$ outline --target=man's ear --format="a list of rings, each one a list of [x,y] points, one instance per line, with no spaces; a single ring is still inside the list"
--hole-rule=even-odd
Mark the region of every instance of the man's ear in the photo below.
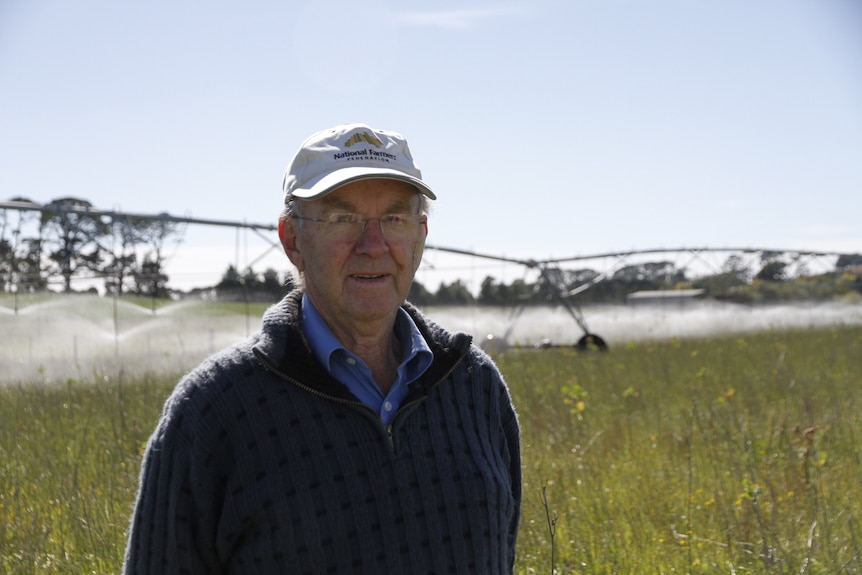
[[[298,246],[297,238],[298,232],[295,222],[289,218],[279,219],[278,228],[278,233],[284,252],[299,272],[304,272],[304,264],[302,256]]]
[[[422,258],[424,253],[425,243],[428,233],[428,225],[427,220],[422,223],[424,235],[416,244],[413,255],[413,270],[414,274],[417,272],[421,264]]]

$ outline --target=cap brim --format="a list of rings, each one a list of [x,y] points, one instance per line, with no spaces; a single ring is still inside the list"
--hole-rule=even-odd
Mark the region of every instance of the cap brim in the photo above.
[[[419,179],[398,170],[382,168],[354,167],[349,167],[332,172],[306,182],[302,187],[295,188],[290,194],[294,197],[307,200],[319,198],[347,184],[357,181],[375,178],[397,180],[413,185],[420,192],[432,200],[436,200],[436,196],[429,186]]]

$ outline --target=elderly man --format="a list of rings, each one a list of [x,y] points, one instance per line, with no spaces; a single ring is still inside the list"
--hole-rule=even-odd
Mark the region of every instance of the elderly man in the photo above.
[[[288,168],[284,181],[285,203],[278,230],[285,253],[300,273],[302,286],[265,312],[260,333],[211,357],[179,382],[147,447],[126,556],[126,574],[212,573],[300,574],[505,574],[513,571],[521,495],[518,422],[506,387],[494,363],[471,343],[470,335],[449,333],[404,301],[422,256],[427,231],[427,204],[436,197],[417,169],[405,139],[396,133],[351,123],[320,132],[305,141]]]

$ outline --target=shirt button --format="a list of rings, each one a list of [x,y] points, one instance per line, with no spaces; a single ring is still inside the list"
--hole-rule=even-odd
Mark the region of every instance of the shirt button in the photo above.
[[[355,365],[356,365],[356,359],[352,357],[348,357],[346,360],[347,363],[352,366]]]
[[[383,407],[386,412],[390,412],[391,411],[393,407],[391,402],[387,401],[385,403],[384,401]]]

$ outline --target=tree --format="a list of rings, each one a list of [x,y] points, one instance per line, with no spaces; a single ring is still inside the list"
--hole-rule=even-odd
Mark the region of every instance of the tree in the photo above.
[[[505,286],[501,283],[497,282],[492,276],[486,276],[481,285],[477,301],[483,305],[505,305],[505,298],[503,292]]]
[[[504,300],[506,304],[511,305],[521,304],[527,302],[533,297],[535,290],[535,285],[527,282],[523,279],[516,279],[505,290]]]
[[[764,281],[777,282],[784,281],[786,278],[786,268],[787,264],[779,260],[773,260],[766,263],[756,275],[755,279]]]
[[[44,207],[48,208],[41,213],[40,233],[47,258],[55,264],[55,272],[62,276],[64,291],[71,292],[72,277],[81,271],[98,272],[104,253],[100,242],[109,232],[109,224],[103,221],[101,217],[86,213],[93,205],[84,199],[68,197],[53,200]]]
[[[280,278],[278,272],[272,268],[267,268],[262,275],[262,281],[260,287],[262,292],[268,300],[276,301],[292,289],[292,283],[288,274],[284,282]]]
[[[107,293],[122,295],[126,290],[125,285],[127,277],[133,277],[139,272],[136,252],[137,236],[134,222],[127,218],[121,218],[111,220],[111,229],[113,233],[113,244],[111,250],[104,250],[109,254],[107,264],[102,268],[102,272],[105,276],[105,285]]]
[[[667,261],[660,262],[647,262],[643,264],[644,276],[647,281],[652,282],[658,287],[671,287],[676,284],[684,282],[686,280],[684,271],[678,270],[673,262]]]
[[[247,294],[252,294],[258,292],[260,289],[261,282],[258,277],[258,274],[249,266],[242,275],[241,280],[244,292]]]
[[[178,244],[182,239],[182,233],[177,222],[170,221],[166,219],[151,220],[139,221],[134,224],[136,241],[140,244],[144,244],[148,248],[145,254],[153,264],[157,264],[159,269],[163,269],[165,262],[165,256],[164,252],[165,246],[168,240],[175,239]],[[163,213],[161,217],[168,216]]]
[[[114,236],[114,247],[111,251],[111,262],[104,270],[106,274],[106,286],[112,285],[117,293],[121,293],[125,290],[126,278],[132,278],[137,289],[141,290],[139,286],[142,277],[149,295],[153,291],[166,294],[166,285],[169,278],[164,273],[164,246],[168,239],[179,235],[177,223],[164,219],[137,218],[125,216],[113,220],[112,225]],[[154,280],[157,285],[152,284]]]
[[[441,305],[462,305],[471,304],[476,300],[459,278],[450,284],[441,283],[437,293],[437,303]]]
[[[562,296],[561,291],[567,291],[566,280],[566,274],[559,268],[543,268],[533,290],[533,296],[536,301],[544,303],[549,302],[557,303]]]
[[[11,280],[14,267],[14,258],[11,243],[0,235],[0,292],[7,291],[7,281],[11,286]]]
[[[692,287],[705,289],[711,294],[718,296],[727,296],[731,290],[747,285],[750,280],[750,272],[744,264],[742,258],[736,255],[730,255],[723,265],[720,273],[696,279],[692,283]]]
[[[35,293],[47,289],[48,279],[42,268],[42,243],[40,239],[26,238],[22,241],[16,257],[13,281],[19,293]]]
[[[722,272],[728,275],[727,277],[731,278],[734,285],[740,285],[749,283],[751,279],[751,272],[745,264],[742,257],[735,255],[729,255],[722,267]]]
[[[168,280],[168,276],[162,272],[161,263],[153,258],[149,254],[144,257],[139,270],[134,274],[135,288],[137,293],[154,297],[168,297],[168,292],[166,285]]]
[[[419,282],[414,280],[410,288],[407,299],[412,303],[418,306],[425,306],[433,304],[435,297],[430,291],[426,289],[424,285]]]
[[[613,274],[613,279],[616,280],[629,283],[633,283],[641,281],[645,279],[644,272],[642,266],[635,264],[622,267]]]
[[[229,265],[222,277],[219,283],[215,285],[216,297],[220,300],[234,300],[238,299],[243,290],[243,278],[233,265]]]
[[[34,231],[38,228],[38,213],[20,210],[10,210],[2,209],[0,213],[0,291],[35,291],[35,289],[44,289],[44,282],[41,277],[41,250],[40,243],[35,239],[26,237],[27,229]],[[20,197],[14,197],[9,201],[28,203],[34,203],[27,199]]]
[[[270,302],[277,301],[293,288],[293,282],[288,274],[282,282],[277,271],[271,268],[266,269],[262,274],[255,272],[251,267],[240,273],[233,265],[229,265],[220,282],[215,286],[216,298],[223,301]]]
[[[575,288],[587,283],[593,282],[600,275],[599,272],[589,268],[581,268],[579,269],[566,271],[566,281],[570,288]]]
[[[837,271],[844,271],[850,268],[858,266],[862,266],[862,254],[841,254],[838,258],[835,265]]]

